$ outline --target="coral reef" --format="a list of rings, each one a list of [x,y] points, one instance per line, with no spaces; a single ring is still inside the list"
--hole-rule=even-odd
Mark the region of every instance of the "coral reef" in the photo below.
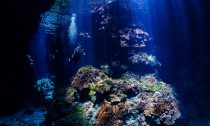
[[[86,117],[84,104],[78,103],[79,96],[77,90],[71,86],[60,86],[56,92],[55,92],[53,101],[49,104],[48,109],[48,113],[46,116],[46,125],[65,126],[89,126],[90,124]]]
[[[85,89],[89,88],[92,83],[96,83],[101,81],[109,77],[106,75],[98,69],[93,68],[95,67],[90,66],[86,66],[81,68],[80,68],[77,73],[72,82],[71,82],[73,87],[77,88],[82,91],[84,89]]]
[[[47,78],[43,78],[39,80],[38,80],[35,86],[35,87],[39,92],[43,94],[46,100],[51,100],[53,98],[54,84],[54,83],[51,79]]]
[[[55,125],[60,126],[90,126],[90,124],[87,119],[84,111],[84,106],[80,104],[77,105],[76,105],[72,108],[71,112],[68,113],[61,118],[57,121],[53,124]]]
[[[67,87],[66,94],[65,95],[65,99],[68,103],[72,103],[73,102],[79,97],[77,93],[77,90],[75,88],[71,87]]]
[[[119,35],[122,48],[123,47],[136,47],[141,48],[146,46],[146,44],[150,39],[150,37],[148,33],[144,31],[139,27],[135,26],[136,27],[132,28],[127,27],[121,30],[119,30]],[[133,41],[136,44],[132,44]]]
[[[120,126],[122,124],[122,120],[121,119],[124,115],[128,113],[129,105],[129,104],[124,103],[120,103],[116,105],[112,105],[111,102],[109,102],[105,100],[101,105],[99,110],[98,111],[96,115],[96,119],[95,126],[107,125],[108,126]]]
[[[151,117],[154,116],[158,116],[157,123],[161,123],[162,122],[163,124],[170,125],[174,124],[176,119],[180,118],[181,114],[178,107],[178,102],[175,98],[173,90],[170,86],[170,85],[163,82],[159,80],[152,74],[148,75],[146,75],[140,78],[139,83],[140,81],[139,88],[141,89],[141,93],[140,93],[136,96],[130,99],[128,99],[128,103],[129,101],[137,110],[141,110],[145,116]]]
[[[132,56],[130,56],[129,60],[134,64],[136,64],[140,62],[142,62],[146,64],[148,64],[152,66],[161,66],[161,64],[156,58],[156,56],[148,55],[147,53],[143,52],[140,52],[136,53],[132,53],[131,52]]]
[[[66,105],[61,104],[57,106],[62,111],[58,117],[57,121],[53,121],[57,124],[68,125],[83,125],[106,126],[125,126],[129,125],[138,126],[147,126],[157,124],[173,125],[177,119],[181,116],[178,105],[173,89],[169,84],[165,83],[159,79],[154,74],[150,74],[142,76],[141,77],[132,73],[126,72],[122,77],[118,79],[114,79],[110,78],[102,71],[91,66],[86,66],[79,69],[75,76],[74,76],[70,86],[66,88],[64,97],[59,97],[60,99],[64,99]],[[85,92],[88,92],[86,98],[81,99]],[[54,102],[57,104],[59,102]]]

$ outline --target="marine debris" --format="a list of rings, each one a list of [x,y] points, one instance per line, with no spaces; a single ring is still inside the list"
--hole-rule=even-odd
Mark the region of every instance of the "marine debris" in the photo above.
[[[159,79],[156,75],[152,74],[145,75],[141,77],[132,73],[128,72],[124,74],[121,78],[117,79],[113,79],[107,76],[102,70],[95,68],[91,66],[85,66],[80,68],[74,77],[72,78],[71,85],[65,90],[64,97],[59,97],[55,99],[61,99],[65,101],[65,108],[62,103],[56,106],[61,110],[60,114],[63,115],[53,121],[58,124],[59,120],[65,120],[69,124],[73,124],[73,122],[76,124],[73,116],[71,113],[73,111],[77,113],[76,117],[81,119],[80,124],[83,122],[85,125],[104,126],[125,126],[129,125],[138,126],[147,126],[154,123],[158,124],[173,125],[177,119],[179,119],[181,115],[179,108],[177,99],[175,98],[175,94],[172,87],[168,84]],[[79,96],[75,99],[75,92]],[[81,114],[81,117],[79,118],[77,114]],[[54,104],[58,104],[58,102],[53,102]],[[78,108],[78,104],[81,106]],[[52,111],[56,111],[53,108]],[[75,111],[75,107],[77,108]]]

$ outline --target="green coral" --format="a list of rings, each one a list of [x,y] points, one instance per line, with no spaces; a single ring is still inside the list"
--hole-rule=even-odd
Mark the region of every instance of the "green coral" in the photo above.
[[[95,93],[96,93],[95,90],[102,85],[101,83],[97,82],[98,83],[94,83],[90,84],[89,90],[90,89],[89,96],[93,102],[94,101],[96,100]]]
[[[113,82],[112,79],[108,78],[105,78],[103,81],[103,83],[110,84],[114,83]]]
[[[66,96],[73,96],[76,91],[76,89],[72,87],[68,87],[66,91]]]
[[[102,87],[105,91],[106,92],[110,91],[111,87],[112,86],[106,85],[105,85]]]
[[[89,87],[90,90],[89,95],[91,98],[92,99],[95,95],[95,91],[99,89],[99,88],[102,89],[103,88],[106,92],[110,90],[110,86],[105,86],[105,84],[110,84],[114,82],[109,78],[105,78],[104,80],[101,81],[103,82],[91,83]]]
[[[127,99],[127,95],[124,94],[120,91],[119,91],[115,94],[110,94],[110,99],[108,99],[112,102],[120,102],[123,101],[126,97]]]
[[[91,125],[87,119],[86,114],[85,116],[84,106],[80,104],[78,105],[76,105],[71,112],[70,112],[60,119],[58,123],[59,125],[68,126],[91,126]]]
[[[104,72],[104,77],[102,81],[107,80],[105,79],[110,79]]]
[[[96,83],[91,83],[89,89],[91,90],[95,90],[99,87],[103,85],[102,84],[98,82]]]
[[[138,79],[139,77],[133,73],[129,72],[126,72],[126,73],[122,75],[121,79],[127,82],[128,83],[133,84],[134,83],[138,83]]]
[[[161,89],[161,87],[143,87],[141,88],[145,91],[151,92],[160,91]]]
[[[93,102],[96,100],[95,94],[96,92],[92,90],[90,90],[89,95],[89,96]]]
[[[128,79],[124,79],[127,83],[134,84],[132,83],[137,83],[137,80],[134,78],[130,78]]]
[[[70,86],[70,88],[69,86],[66,90],[65,99],[66,100],[71,103],[72,102],[79,98],[79,96],[76,89]]]
[[[95,93],[95,91],[91,90],[90,89],[89,95],[91,98],[94,97]]]
[[[78,72],[82,72],[83,73],[93,71],[91,70],[96,69],[94,67],[87,65],[88,66],[81,67],[78,71]]]
[[[107,70],[102,70],[102,72],[108,75],[111,73]]]

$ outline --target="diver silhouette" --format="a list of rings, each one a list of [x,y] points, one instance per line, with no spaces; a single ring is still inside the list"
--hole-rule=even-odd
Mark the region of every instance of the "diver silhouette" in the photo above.
[[[74,49],[74,51],[71,57],[72,58],[68,58],[68,61],[71,65],[73,63],[77,63],[80,59],[81,57],[86,55],[85,50],[81,47],[83,46],[79,45]]]

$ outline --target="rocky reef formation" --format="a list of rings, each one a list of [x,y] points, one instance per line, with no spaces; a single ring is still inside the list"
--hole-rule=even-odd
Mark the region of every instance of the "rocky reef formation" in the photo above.
[[[5,40],[0,48],[1,62],[1,78],[2,82],[7,82],[5,83],[1,83],[0,88],[0,101],[1,99],[0,115],[3,116],[19,111],[21,109],[22,105],[26,100],[30,100],[33,94],[34,94],[33,85],[35,81],[34,74],[33,75],[34,70],[32,69],[26,56],[29,52],[29,42],[36,31],[38,27],[40,18],[40,14],[49,9],[54,2],[54,0],[48,0],[44,1],[38,0],[39,1],[27,0],[21,0],[19,1],[3,1],[4,8],[1,8],[2,16],[2,23],[4,27],[2,27],[1,38],[3,40]]]
[[[85,66],[87,67],[83,67],[79,69],[77,73],[72,82],[72,86],[76,88],[77,88],[82,91],[84,89],[91,87],[91,84],[94,84],[106,78],[109,78],[102,72],[100,72],[100,70],[93,68],[95,67],[89,66]]]
[[[107,76],[103,71],[98,69],[91,66],[86,66],[81,68],[80,68],[76,74],[71,81],[71,85],[61,89],[63,90],[60,96],[55,97],[56,102],[53,102],[52,106],[52,111],[59,110],[59,115],[57,111],[57,116],[52,119],[54,124],[71,125],[83,125],[106,126],[126,126],[130,125],[135,126],[146,126],[160,124],[169,125],[173,125],[178,118],[180,118],[181,114],[179,110],[178,102],[175,97],[175,93],[170,85],[161,81],[158,77],[153,74],[143,75],[145,76],[140,77],[134,74],[128,72],[124,74],[121,78],[117,79],[113,79]]]
[[[54,88],[54,84],[52,80],[48,78],[43,78],[39,80],[38,80],[35,86],[35,88],[36,88],[39,93],[40,91],[40,94],[42,94],[46,101],[47,100],[51,100],[52,98]]]

